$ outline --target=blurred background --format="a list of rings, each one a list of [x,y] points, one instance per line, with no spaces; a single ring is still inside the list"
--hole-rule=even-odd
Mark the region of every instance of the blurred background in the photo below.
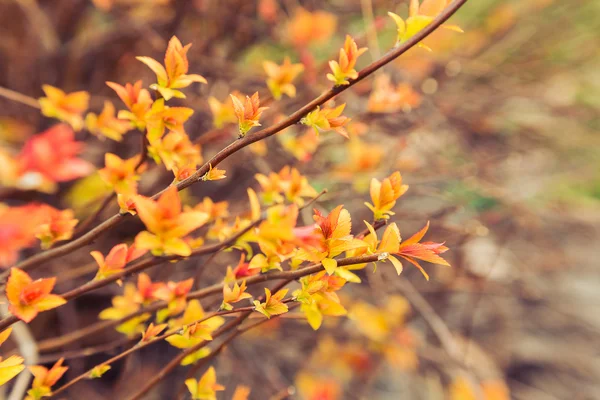
[[[220,398],[229,398],[237,383],[252,386],[251,399],[452,399],[592,400],[600,398],[600,273],[597,255],[600,251],[600,74],[598,43],[600,2],[593,0],[470,0],[451,21],[465,29],[463,34],[442,29],[424,41],[434,52],[416,48],[338,97],[347,104],[344,114],[351,118],[349,140],[330,134],[319,137],[297,125],[224,161],[228,179],[184,191],[185,199],[229,200],[232,211],[247,208],[246,187],[257,185],[253,175],[279,170],[285,165],[295,164],[317,190],[329,189],[318,206],[327,211],[342,202],[353,214],[355,230],[372,217],[366,206],[369,182],[399,169],[410,188],[397,204],[395,219],[406,238],[431,220],[428,240],[446,241],[451,268],[427,265],[432,279],[427,283],[417,270],[406,269],[401,280],[390,267],[362,271],[363,284],[347,287],[343,293],[350,314],[348,318],[328,318],[317,333],[292,314],[234,341],[215,363],[220,382],[229,388]],[[100,112],[106,99],[123,106],[105,81],[154,83],[154,74],[134,57],[142,54],[161,60],[169,38],[176,34],[183,43],[194,43],[188,54],[191,71],[205,76],[209,83],[188,88],[188,98],[174,102],[196,110],[185,131],[201,146],[205,160],[237,137],[234,117],[216,114],[231,92],[252,93],[265,88],[264,60],[280,62],[287,56],[306,67],[297,84],[298,96],[269,104],[263,126],[292,112],[328,88],[327,60],[334,59],[347,33],[370,50],[359,59],[359,68],[378,58],[395,44],[395,25],[386,12],[408,13],[408,3],[401,0],[220,0],[4,0],[0,2],[0,86],[36,99],[42,95],[41,84],[50,84],[69,92],[86,89],[91,95],[90,110]],[[119,399],[165,365],[177,350],[166,345],[137,353],[112,368],[102,379],[79,384],[65,398]],[[3,190],[1,201],[11,206],[37,200],[61,208],[73,208],[80,220],[91,214],[107,193],[96,173],[83,179],[62,184],[57,194]],[[33,335],[41,341],[89,325],[122,289],[111,286],[83,297],[52,314],[39,316],[31,325]],[[35,108],[2,96],[0,100],[0,144],[6,151],[18,151],[26,139],[54,124]],[[127,346],[118,332],[105,332],[64,348],[41,353],[41,360],[52,363],[60,354],[104,344],[103,352],[69,358],[68,380]],[[123,142],[103,141],[83,130],[76,137],[86,143],[82,158],[101,168],[106,151],[130,158],[140,150],[137,138],[129,134]],[[59,276],[58,293],[71,289],[73,283],[61,286],[62,276],[83,283],[92,277],[88,247],[47,264],[45,270]],[[130,239],[143,227],[137,220],[99,238],[92,248],[108,250],[113,244]],[[141,180],[140,193],[154,193],[172,181],[172,173],[153,167]],[[200,279],[207,285],[221,280],[224,266],[237,264],[236,255],[225,252],[212,261],[223,268],[206,270]],[[201,265],[204,260],[192,260],[151,271],[154,278],[180,280],[185,266]],[[148,398],[171,399],[186,370],[182,369]],[[117,212],[116,203],[103,214],[103,219]],[[311,222],[311,210],[304,210],[303,222]],[[40,250],[34,248],[22,251],[21,258]]]

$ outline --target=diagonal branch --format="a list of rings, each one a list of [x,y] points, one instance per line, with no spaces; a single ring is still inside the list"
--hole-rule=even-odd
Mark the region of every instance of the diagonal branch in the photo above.
[[[180,191],[200,181],[209,170],[210,166],[214,167],[233,154],[251,144],[269,137],[298,122],[310,112],[367,77],[409,50],[429,35],[459,10],[468,0],[455,0],[428,25],[404,43],[400,44],[387,53],[380,59],[370,64],[360,71],[357,78],[349,81],[348,85],[333,87],[316,98],[280,122],[236,141],[232,143],[220,151],[208,161],[191,176],[176,185]],[[90,243],[103,233],[115,227],[125,220],[131,218],[130,214],[116,214],[79,238],[62,246],[39,253],[14,266],[26,270],[37,268],[43,263],[74,251]],[[164,190],[153,196],[154,199],[161,194]]]

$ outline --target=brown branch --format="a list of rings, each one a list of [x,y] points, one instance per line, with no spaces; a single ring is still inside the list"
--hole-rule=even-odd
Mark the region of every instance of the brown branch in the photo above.
[[[248,135],[232,143],[220,151],[208,161],[191,176],[176,185],[179,191],[184,189],[201,180],[208,171],[210,166],[215,167],[228,157],[253,143],[269,137],[298,122],[310,112],[367,77],[377,70],[386,65],[416,45],[434,31],[460,9],[469,0],[455,0],[428,25],[407,41],[398,45],[380,59],[370,64],[360,71],[357,78],[349,81],[348,85],[336,86],[325,92],[280,122],[270,127]],[[77,239],[62,246],[35,255],[19,263],[15,267],[27,270],[38,266],[42,263],[69,253],[88,244],[101,234],[121,223],[125,218],[130,218],[129,214],[116,214],[86,234]],[[152,197],[155,198],[162,193],[165,189]]]
[[[61,295],[65,300],[70,301],[84,294],[103,287],[126,277],[140,272],[146,269],[160,264],[167,261],[173,261],[185,259],[188,257],[174,256],[168,256],[166,257],[154,257],[143,260],[123,270],[104,279],[96,281],[91,281],[81,286],[71,290]],[[201,247],[192,251],[190,257],[208,254],[218,251],[234,243],[239,238],[259,223],[262,220],[257,220],[225,241],[211,245]],[[11,316],[0,321],[0,331],[18,321],[18,317]]]
[[[163,340],[180,332],[183,327],[179,327],[170,330],[166,333],[148,341],[139,343],[135,346],[99,364],[73,379],[54,391],[49,398],[52,398],[61,393],[78,382],[89,377],[90,373],[96,368],[111,364],[135,352],[153,344]],[[249,306],[247,307],[211,313],[196,321],[185,325],[187,327],[203,322],[213,317],[243,312],[244,313],[250,313],[254,310],[254,306]],[[200,343],[206,344],[207,340]],[[215,334],[216,337],[219,334]]]
[[[166,307],[167,303],[163,301],[159,301],[132,313],[117,320],[101,321],[89,326],[61,337],[48,339],[40,342],[38,346],[41,352],[47,351],[62,347],[67,344],[102,331],[106,329],[113,328],[137,316],[147,313],[152,313]],[[286,280],[290,279],[294,280],[324,270],[321,263],[314,264],[294,271],[272,272],[247,278],[241,278],[236,281],[240,285],[244,280],[248,286],[275,280]],[[188,293],[185,300],[202,299],[217,294],[221,294],[223,289],[223,284],[219,283]],[[344,266],[378,261],[378,255],[367,255],[365,256],[352,257],[338,260],[338,266]]]
[[[106,353],[118,347],[126,345],[134,345],[134,340],[128,337],[123,337],[111,342],[101,344],[79,349],[61,352],[46,354],[39,357],[38,362],[40,364],[53,363],[62,358],[66,360],[87,357],[102,353]]]
[[[41,108],[38,101],[34,98],[12,90],[0,86],[0,97],[4,97],[4,98],[24,104],[34,108],[40,109]]]
[[[221,351],[237,337],[246,332],[254,328],[277,318],[281,318],[287,314],[287,313],[274,316],[269,319],[264,318],[256,322],[243,327],[239,327],[220,343],[219,346],[214,349],[205,357],[196,364],[191,367],[186,377],[187,378],[191,378],[202,368],[210,361],[216,357]],[[182,390],[179,391],[178,399],[182,399],[185,395],[186,386],[183,386]],[[298,302],[288,307],[290,311],[300,305]]]
[[[180,364],[183,359],[189,355],[199,350],[203,347],[207,345],[208,341],[204,340],[196,345],[185,350],[175,357],[160,371],[149,380],[145,386],[128,399],[131,400],[138,400],[152,389],[157,384]],[[213,337],[217,337],[244,321],[253,311],[246,311],[234,320],[226,324],[217,331]]]
[[[113,192],[104,197],[99,207],[84,221],[78,226],[73,235],[74,240],[83,233],[87,231],[101,214],[110,204],[115,197],[117,193]]]
[[[158,383],[178,366],[183,359],[197,351],[206,345],[208,341],[204,341],[184,351],[174,358],[141,389],[127,400],[137,400],[147,393]],[[252,310],[242,313],[239,317],[225,325],[215,332],[213,339],[223,334],[232,328],[238,326],[246,319],[247,319],[254,310],[251,306]],[[275,293],[286,285],[292,280],[290,279],[275,286],[271,291]],[[264,301],[265,296],[264,295],[259,298],[259,301]]]
[[[455,361],[459,366],[464,367],[464,363],[461,359],[460,348],[450,330],[439,315],[435,311],[431,305],[421,295],[408,280],[401,277],[396,283],[406,297],[410,302],[419,312],[425,321],[429,326],[440,342],[442,346],[451,359]]]

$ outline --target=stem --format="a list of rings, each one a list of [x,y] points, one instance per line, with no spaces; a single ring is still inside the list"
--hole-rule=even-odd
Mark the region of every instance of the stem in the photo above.
[[[92,325],[59,338],[54,338],[43,341],[38,344],[41,352],[61,347],[72,342],[109,328],[113,328],[137,316],[147,313],[152,313],[167,306],[167,302],[159,301],[117,320],[104,321],[98,322]],[[248,286],[273,280],[290,279],[297,279],[323,270],[322,264],[317,263],[295,271],[270,272],[266,274],[253,276],[248,278],[240,278],[235,282],[240,285],[245,281]],[[219,283],[188,293],[185,300],[202,299],[213,295],[222,293],[223,288],[223,284]],[[338,266],[344,266],[373,262],[378,261],[378,255],[367,255],[338,260]],[[378,224],[373,227],[377,230],[385,224]]]
[[[127,400],[139,400],[142,396],[146,394],[158,383],[178,366],[183,359],[197,351],[206,345],[207,341],[204,341],[184,351],[174,358],[139,391]],[[234,320],[220,328],[213,337],[217,337],[223,334],[229,330],[241,324],[253,312],[254,308],[252,306],[252,310],[244,312],[244,313]],[[291,280],[287,280],[271,289],[274,294],[279,290],[287,285]],[[264,295],[259,298],[259,301],[264,301],[265,297]]]
[[[50,399],[61,393],[78,382],[88,377],[94,368],[100,367],[111,364],[135,352],[180,332],[183,327],[178,327],[162,335],[156,337],[146,342],[141,342],[125,351],[99,364],[73,379],[54,391],[53,391]],[[188,327],[205,321],[216,316],[231,314],[242,312],[252,312],[255,308],[252,306],[242,308],[211,313],[198,320],[184,326]],[[206,341],[201,342],[206,344]]]
[[[41,108],[37,99],[9,89],[0,86],[0,97],[3,97],[12,101],[15,101],[37,109]]]
[[[101,214],[110,204],[112,200],[116,197],[116,193],[114,192],[109,194],[105,197],[100,205],[95,212],[91,214],[88,218],[79,225],[73,235],[75,238],[81,234],[88,230],[88,229],[95,221]]]
[[[189,355],[197,351],[206,345],[208,341],[202,341],[196,345],[182,352],[171,360],[165,367],[150,379],[146,385],[140,390],[127,400],[137,400],[146,394],[157,384],[180,364],[183,359]],[[238,325],[246,319],[253,311],[246,311],[234,320],[226,324],[217,331],[213,337],[218,337],[230,329]]]
[[[175,256],[168,256],[166,257],[154,257],[143,260],[134,265],[104,279],[96,281],[91,281],[81,286],[71,290],[61,295],[65,300],[70,301],[84,294],[106,286],[123,278],[142,271],[153,266],[158,265],[166,261],[172,261],[184,259],[187,257]],[[213,253],[236,242],[236,240],[263,220],[259,219],[225,241],[220,243],[201,247],[192,251],[190,257],[195,256]],[[18,317],[10,316],[0,321],[0,331],[18,321]]]

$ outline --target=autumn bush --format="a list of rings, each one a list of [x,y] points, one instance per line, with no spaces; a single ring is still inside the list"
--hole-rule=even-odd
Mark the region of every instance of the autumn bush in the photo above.
[[[370,221],[353,219],[342,198],[333,199],[338,205],[325,210],[316,206],[328,189],[319,190],[302,173],[302,166],[287,165],[278,171],[255,174],[256,184],[246,188],[247,199],[240,200],[239,191],[218,201],[206,196],[198,202],[182,191],[192,186],[207,187],[230,177],[220,164],[249,146],[255,158],[267,157],[262,141],[277,134],[283,149],[300,161],[309,161],[323,139],[338,134],[351,142],[362,163],[377,163],[376,151],[359,141],[357,130],[338,95],[380,71],[415,45],[436,52],[422,40],[440,27],[462,33],[458,26],[445,23],[467,0],[411,0],[406,18],[390,11],[397,37],[395,47],[362,69],[356,65],[368,49],[356,43],[366,41],[347,35],[337,55],[321,68],[316,66],[306,44],[328,39],[336,24],[333,14],[298,8],[287,26],[289,43],[301,61],[284,58],[282,62],[264,59],[260,90],[247,95],[237,91],[220,100],[211,96],[201,100],[212,115],[212,126],[206,135],[193,141],[184,128],[196,111],[186,103],[186,93],[196,85],[212,84],[188,65],[191,43],[184,45],[176,35],[169,39],[163,62],[144,55],[135,57],[156,75],[151,85],[135,78],[128,82],[105,82],[116,96],[103,100],[97,114],[89,110],[95,92],[68,92],[48,84],[41,86],[44,96],[31,102],[18,93],[4,94],[39,110],[53,125],[28,139],[18,151],[0,149],[2,196],[34,192],[55,196],[71,182],[70,196],[86,204],[89,212],[81,219],[72,209],[59,209],[41,201],[0,203],[0,265],[6,269],[2,276],[8,308],[0,324],[0,344],[10,336],[14,325],[33,322],[39,314],[70,305],[74,300],[110,285],[119,292],[90,325],[46,340],[46,346],[56,350],[112,328],[124,337],[126,345],[68,381],[62,377],[70,366],[68,351],[51,366],[27,365],[34,378],[26,392],[26,399],[68,398],[71,389],[84,379],[103,379],[113,366],[133,353],[166,342],[178,352],[126,398],[145,399],[171,372],[184,365],[176,379],[188,390],[174,388],[169,398],[216,399],[224,388],[213,364],[221,351],[241,334],[266,327],[294,311],[316,331],[328,319],[347,315],[345,286],[361,283],[361,274],[391,267],[399,276],[405,268],[416,268],[429,281],[426,262],[446,266],[444,238],[426,238],[431,221],[421,220],[421,230],[407,234],[394,219],[396,205],[409,188],[398,171],[386,176],[373,176],[363,203],[370,213]],[[414,366],[417,335],[402,324],[410,305],[399,295],[382,308],[356,301],[349,316],[378,349],[378,354],[399,365]],[[404,107],[417,107],[421,99],[409,86],[392,84],[386,75],[379,75],[368,105],[371,111],[400,114]],[[323,344],[321,358],[342,368],[370,368],[361,363],[361,349],[334,341]],[[339,387],[321,377],[301,373],[296,382],[303,399],[342,399]],[[304,90],[298,78],[304,73],[313,74],[316,80],[330,83],[330,88],[286,116],[280,103]],[[78,268],[91,275],[88,282],[77,285],[79,274],[40,274],[48,262],[64,258],[85,247],[90,249]],[[474,382],[461,376],[452,384],[459,397],[481,392],[492,400],[506,389],[494,382]],[[0,361],[0,384],[18,391],[17,378],[26,369],[22,356],[13,353]],[[201,148],[206,137],[237,124],[236,139],[210,156]],[[111,142],[112,151],[103,154],[104,165],[94,166],[79,155],[93,141]],[[145,178],[167,170],[173,182],[157,193],[147,193],[140,187]],[[203,264],[186,264],[183,279],[174,279],[168,272],[177,263],[205,256]],[[132,138],[140,145],[137,153],[124,157],[118,146]],[[201,273],[206,267],[219,272],[222,281],[211,285],[203,281]],[[273,1],[259,1],[259,11],[268,21],[278,4]],[[238,265],[220,265],[212,261],[222,252],[232,253]],[[119,240],[108,249],[94,248],[96,239],[112,235]],[[232,396],[236,400],[252,398],[252,388],[239,385]],[[140,220],[143,229],[116,236],[117,229]],[[119,212],[102,220],[106,210],[118,203]],[[160,279],[150,277],[153,267],[166,271]],[[111,9],[113,1],[95,1],[98,8]],[[298,216],[307,210],[313,214],[310,223]],[[84,131],[96,137],[85,142],[78,139]],[[285,131],[294,126],[303,128],[299,135]],[[235,201],[246,206],[234,210],[229,203]],[[56,291],[57,279],[65,290]]]

